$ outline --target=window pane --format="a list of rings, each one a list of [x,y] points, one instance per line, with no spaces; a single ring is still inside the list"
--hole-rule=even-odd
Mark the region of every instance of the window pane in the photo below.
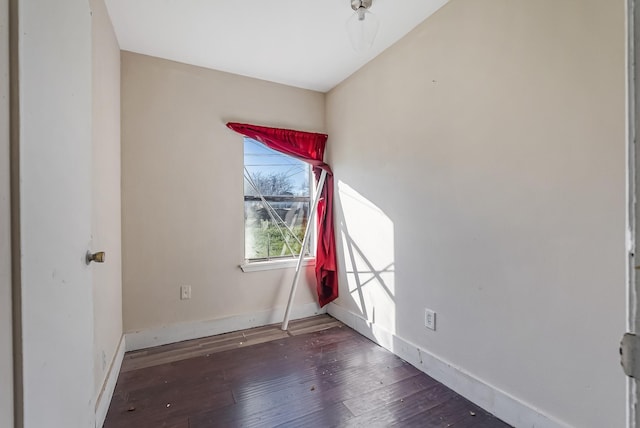
[[[299,254],[307,222],[309,206],[308,202],[269,202],[274,211],[269,210],[262,202],[250,201],[245,201],[245,258],[250,259],[267,259],[281,257],[291,257]],[[278,216],[283,220],[284,224],[279,220]],[[271,219],[272,214],[276,221]]]
[[[255,184],[263,195],[284,195],[309,196],[309,165],[299,160],[274,151],[254,140],[245,137],[244,142],[244,165]],[[245,179],[245,195],[257,195],[256,191]]]
[[[244,142],[245,152],[244,192],[245,196],[245,259],[268,259],[282,257],[293,257],[299,254],[307,223],[310,206],[309,184],[310,180],[310,167],[306,163],[274,151],[251,139],[245,138]],[[308,247],[304,253],[310,252]]]

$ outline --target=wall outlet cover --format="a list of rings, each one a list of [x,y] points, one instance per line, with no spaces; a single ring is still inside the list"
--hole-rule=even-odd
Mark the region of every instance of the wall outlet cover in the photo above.
[[[189,285],[182,285],[180,288],[180,299],[183,300],[191,299],[191,286]]]
[[[427,309],[425,309],[425,317],[424,321],[425,323],[425,327],[435,331],[436,329],[436,314],[433,310]]]

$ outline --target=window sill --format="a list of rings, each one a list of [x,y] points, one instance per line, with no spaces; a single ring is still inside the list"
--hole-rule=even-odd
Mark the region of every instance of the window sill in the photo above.
[[[246,262],[240,265],[243,272],[252,272],[268,270],[291,268],[295,268],[299,259],[285,259],[283,260],[272,260],[266,261]],[[315,265],[315,257],[308,257],[303,259],[302,264],[303,268],[305,266]]]

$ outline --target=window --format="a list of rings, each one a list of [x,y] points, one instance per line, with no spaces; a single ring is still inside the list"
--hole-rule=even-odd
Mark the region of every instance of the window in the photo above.
[[[275,151],[250,138],[244,137],[244,213],[245,235],[245,260],[250,261],[261,261],[297,257],[300,253],[309,215],[311,200],[310,196],[311,168],[307,163]],[[309,244],[305,250],[305,255],[310,254]]]

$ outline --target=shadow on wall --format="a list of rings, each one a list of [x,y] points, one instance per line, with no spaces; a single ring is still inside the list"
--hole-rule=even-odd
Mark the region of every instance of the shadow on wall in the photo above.
[[[396,333],[395,270],[394,243],[394,224],[382,210],[346,183],[338,180],[336,204],[336,220],[338,227],[337,248],[339,260],[344,264],[340,272],[341,294],[340,303],[344,308],[359,315],[368,322],[369,326],[375,324],[392,333]],[[382,343],[388,341],[382,337],[377,337],[375,329],[370,328],[371,334]]]

